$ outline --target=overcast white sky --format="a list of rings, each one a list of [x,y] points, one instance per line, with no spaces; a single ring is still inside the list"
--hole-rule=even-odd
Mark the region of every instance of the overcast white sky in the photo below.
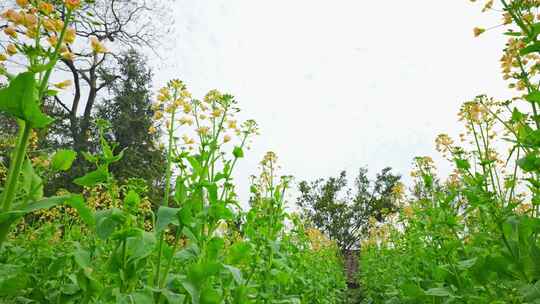
[[[362,166],[368,166],[372,174],[388,165],[408,177],[413,157],[423,155],[438,156],[434,149],[434,138],[440,133],[458,134],[460,127],[456,117],[460,103],[482,93],[505,98],[509,94],[499,72],[499,59],[504,41],[499,31],[489,32],[479,38],[473,38],[472,27],[497,25],[499,16],[495,13],[481,14],[480,7],[467,0],[320,1],[310,0],[177,0],[171,4],[176,26],[171,45],[163,52],[163,61],[153,60],[156,87],[162,86],[169,78],[179,78],[185,81],[195,96],[200,97],[207,91],[214,88],[235,95],[243,111],[242,117],[257,119],[262,132],[237,170],[241,197],[247,197],[247,177],[255,172],[257,164],[266,151],[273,150],[279,155],[284,173],[293,175],[299,180],[335,175],[344,168],[352,173]]]

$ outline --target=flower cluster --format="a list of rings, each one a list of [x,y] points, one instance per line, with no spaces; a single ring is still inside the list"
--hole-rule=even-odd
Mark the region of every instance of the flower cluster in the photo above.
[[[249,120],[240,125],[234,115],[239,112],[232,95],[223,94],[216,90],[212,90],[206,94],[202,100],[193,99],[183,82],[179,80],[172,80],[166,86],[159,90],[157,101],[153,104],[154,120],[166,129],[167,134],[176,134],[176,131],[181,131],[182,135],[180,136],[182,149],[192,150],[196,147],[225,144],[231,142],[236,135],[242,143],[250,135],[259,133],[255,121]],[[157,134],[159,127],[152,126],[148,132]]]
[[[435,163],[434,162],[432,158],[428,156],[423,156],[425,157],[416,157],[414,160],[414,165],[415,167],[413,171],[411,171],[410,176],[414,178],[416,178],[420,177],[424,174],[428,174],[436,171]]]
[[[312,250],[317,251],[334,246],[334,242],[329,239],[326,235],[319,230],[315,228],[308,228],[305,232],[307,236],[310,243],[311,247]]]
[[[62,11],[57,11],[52,2],[41,0],[37,1],[17,0],[18,9],[9,8],[0,15],[7,23],[4,28],[3,33],[7,36],[9,43],[5,48],[4,53],[0,53],[0,61],[5,61],[19,53],[28,53],[34,48],[34,53],[28,55],[30,60],[29,64],[35,64],[35,54],[40,54],[45,57],[56,53],[66,59],[73,59],[74,55],[71,51],[70,45],[75,41],[76,35],[75,29],[69,27],[65,22],[66,14]],[[67,9],[70,12],[78,8],[80,4],[80,0],[66,0],[64,4]]]

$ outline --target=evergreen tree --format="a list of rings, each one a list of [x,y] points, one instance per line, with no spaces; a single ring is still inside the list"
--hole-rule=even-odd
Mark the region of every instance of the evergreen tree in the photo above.
[[[102,100],[98,106],[96,118],[107,120],[110,124],[110,139],[118,144],[117,150],[125,150],[123,158],[110,169],[119,181],[125,181],[130,178],[143,178],[151,190],[150,197],[157,197],[156,189],[160,189],[163,182],[164,154],[158,146],[159,134],[152,134],[147,130],[154,125],[152,118],[154,113],[151,107],[151,90],[152,72],[146,65],[146,58],[133,49],[121,54],[119,61],[119,71],[115,74],[122,76],[108,87],[110,98]]]

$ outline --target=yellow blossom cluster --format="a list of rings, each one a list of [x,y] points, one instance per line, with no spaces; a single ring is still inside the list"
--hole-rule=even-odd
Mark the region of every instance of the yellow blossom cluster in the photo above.
[[[223,94],[216,90],[209,91],[202,100],[193,99],[183,82],[179,80],[172,80],[164,87],[160,89],[156,101],[152,107],[154,114],[154,121],[165,128],[166,133],[170,134],[180,130],[183,134],[180,136],[182,149],[193,150],[197,145],[210,144],[225,144],[231,142],[234,136],[239,137],[241,142],[246,135],[256,134],[258,130],[254,121],[246,121],[240,126],[234,115],[239,111],[235,106],[235,101],[231,95]],[[149,133],[157,133],[160,126],[153,126],[149,128]]]
[[[65,26],[64,20],[66,12],[62,10],[58,12],[52,1],[39,0],[35,1],[17,0],[18,9],[11,8],[1,13],[1,19],[6,20],[7,23],[3,30],[9,41],[3,53],[0,53],[0,62],[5,61],[26,49],[26,46],[31,45],[42,48],[47,52],[54,53],[55,49],[59,55],[66,59],[73,59],[74,57],[69,45],[75,41],[76,35],[76,30]],[[70,12],[76,9],[80,6],[80,0],[65,0],[64,5]],[[58,40],[62,37],[62,41]]]
[[[441,134],[439,135],[438,135],[435,141],[437,151],[443,154],[443,157],[449,157],[448,153],[449,154],[453,154],[453,147],[454,141],[446,134]]]
[[[414,210],[412,206],[410,205],[406,205],[402,210],[402,214],[408,219],[409,219],[413,218],[414,214]]]
[[[414,178],[420,177],[425,173],[435,172],[436,170],[435,164],[432,158],[428,156],[424,156],[422,157],[416,157],[414,160],[414,164],[415,168],[412,172],[411,170],[410,176]]]
[[[455,188],[461,185],[461,177],[459,171],[455,170],[448,176],[448,177],[445,182],[445,186]]]
[[[478,36],[487,31],[501,26],[505,26],[509,37],[503,54],[500,60],[503,79],[510,81],[508,86],[519,91],[524,91],[531,86],[531,79],[537,77],[540,71],[540,56],[535,52],[528,52],[522,53],[522,51],[531,41],[530,36],[536,32],[535,26],[540,20],[540,14],[537,13],[540,6],[540,1],[536,0],[520,0],[518,4],[514,5],[513,1],[502,2],[500,8],[494,9],[494,0],[489,0],[484,2],[483,12],[488,11],[500,12],[502,15],[502,20],[500,24],[487,29],[477,27],[473,29],[474,35]]]
[[[531,203],[520,203],[515,209],[515,211],[519,214],[526,214],[532,211],[533,209],[533,207]]]
[[[326,235],[319,230],[315,228],[308,228],[305,232],[308,239],[310,243],[311,247],[312,250],[317,251],[328,248],[334,246],[334,242],[329,239]]]
[[[399,201],[403,199],[405,195],[405,185],[401,182],[397,182],[392,188],[391,190],[393,195],[395,199]]]

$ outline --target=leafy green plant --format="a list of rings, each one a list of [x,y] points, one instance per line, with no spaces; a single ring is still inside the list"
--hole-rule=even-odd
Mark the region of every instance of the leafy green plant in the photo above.
[[[65,43],[70,43],[69,35],[70,31],[69,26],[73,22],[72,15],[77,6],[76,2],[65,6],[66,22],[57,26],[47,27],[47,22],[54,24],[54,20],[59,16],[60,12],[56,12],[51,4],[46,2],[40,3],[25,3],[21,12],[9,10],[3,15],[10,23],[6,31],[14,42],[7,47],[8,54],[13,55],[19,52],[26,57],[27,64],[26,71],[22,72],[17,75],[12,75],[4,68],[0,68],[0,74],[8,78],[9,82],[7,87],[0,89],[0,110],[6,114],[17,119],[19,128],[17,141],[10,162],[7,179],[2,190],[0,204],[1,209],[0,218],[0,249],[5,241],[13,223],[24,215],[34,211],[65,203],[79,209],[84,207],[79,197],[73,196],[43,198],[43,182],[41,177],[36,174],[32,164],[27,157],[27,152],[30,138],[33,130],[44,128],[54,120],[40,111],[40,104],[44,98],[55,94],[54,90],[49,89],[49,79],[53,70],[61,55]],[[66,151],[59,151],[53,158],[53,170],[60,171],[69,168],[73,160],[73,153]],[[17,39],[16,27],[22,28],[31,39],[25,41]],[[57,40],[51,40],[49,47],[43,44],[41,38],[53,33]]]

